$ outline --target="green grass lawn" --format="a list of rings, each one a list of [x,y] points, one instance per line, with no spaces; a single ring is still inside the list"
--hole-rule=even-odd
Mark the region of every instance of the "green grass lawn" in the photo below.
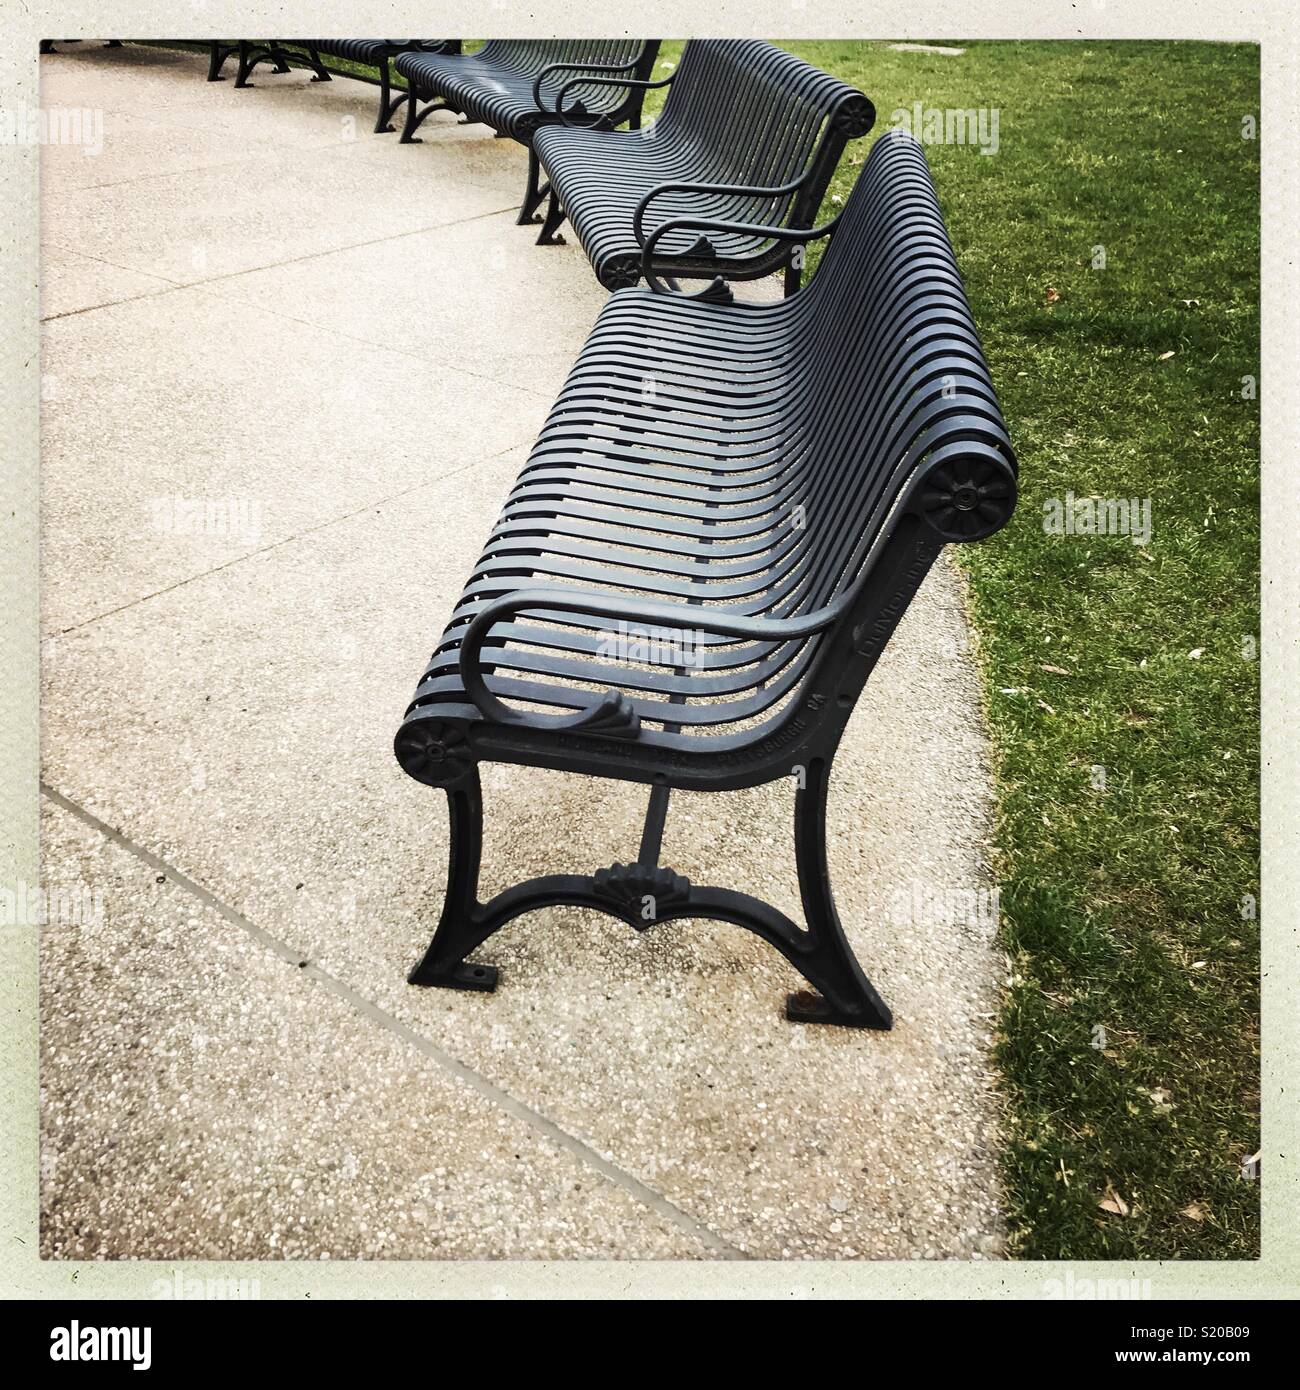
[[[934,144],[926,150],[1022,468],[1019,513],[993,541],[957,551],[969,578],[996,760],[998,861],[1008,979],[998,1050],[1006,1097],[1005,1189],[1014,1254],[1024,1257],[1207,1259],[1258,1255],[1258,1187],[1240,1172],[1258,1148],[1258,948],[1256,922],[1242,907],[1258,886],[1258,410],[1241,381],[1259,374],[1259,143],[1242,138],[1243,118],[1259,113],[1258,53],[1255,47],[1180,43],[979,43],[959,57],[891,52],[885,44],[802,42],[785,45],[862,88],[878,107],[877,138],[899,107],[997,108],[999,152]],[[1151,499],[1152,535],[1142,547],[1125,537],[1045,534],[1044,503],[1066,496]],[[851,145],[830,192],[845,197],[871,140]],[[679,57],[681,44],[666,44],[657,77]]]
[[[1024,1257],[1222,1258],[1258,1255],[1258,1188],[1240,1170],[1258,1148],[1258,937],[1248,904],[1258,890],[1258,408],[1241,381],[1259,374],[1259,142],[1242,138],[1242,117],[1259,113],[1258,53],[1254,47],[1172,43],[973,44],[961,58],[895,53],[882,46],[818,42],[789,47],[860,86],[878,106],[877,136],[899,107],[999,108],[999,153],[932,145],[926,151],[1022,467],[1021,499],[1014,523],[991,542],[957,551],[969,577],[997,763],[998,857],[1009,980],[998,1046],[1007,1102],[1006,1192],[1014,1251]],[[1044,534],[1044,502],[1065,495],[1151,499],[1152,538]],[[832,191],[846,194],[856,170],[842,167]],[[1093,269],[1094,246],[1105,247],[1105,269]]]

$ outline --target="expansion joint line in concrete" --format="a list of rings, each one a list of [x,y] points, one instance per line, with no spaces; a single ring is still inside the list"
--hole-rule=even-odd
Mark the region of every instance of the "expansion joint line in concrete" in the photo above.
[[[43,781],[40,791],[52,803],[94,830],[257,941],[262,947],[348,1005],[357,1014],[411,1046],[480,1097],[530,1127],[557,1148],[563,1150],[709,1250],[713,1258],[736,1260],[751,1258],[680,1209],[675,1204],[603,1156],[548,1117],[515,1097],[346,983],[304,957],[293,946],[256,923],[158,855],[140,845]]]

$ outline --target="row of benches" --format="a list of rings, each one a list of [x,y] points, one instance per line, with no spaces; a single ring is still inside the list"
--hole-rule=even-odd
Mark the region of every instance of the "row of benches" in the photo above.
[[[727,281],[761,278],[784,269],[787,293],[799,287],[801,256],[758,231],[665,226],[684,218],[804,228],[811,226],[846,142],[871,130],[875,108],[862,92],[771,45],[755,40],[691,40],[670,76],[651,80],[659,44],[652,41],[490,41],[476,54],[463,54],[457,40],[304,40],[292,49],[282,42],[213,44],[209,79],[218,79],[227,57],[238,54],[237,86],[246,86],[259,63],[284,72],[294,65],[310,67],[315,81],[330,79],[324,60],[332,57],[375,69],[381,90],[376,132],[392,130],[392,117],[405,104],[404,142],[416,142],[418,128],[435,111],[450,111],[522,143],[529,151],[528,180],[519,214],[520,224],[540,220],[539,245],[554,242],[566,217],[605,288],[618,289],[650,276],[711,280],[707,297],[727,297]],[[668,89],[663,111],[651,127],[641,129],[643,95],[655,87]],[[408,84],[395,96],[394,72]]]
[[[672,77],[651,82],[655,44],[492,42],[474,56],[435,40],[368,50],[316,41],[305,60],[319,66],[322,52],[393,64],[407,82],[405,139],[435,110],[456,111],[528,146],[532,167],[521,219],[547,202],[542,240],[568,216],[602,283],[614,287],[466,583],[396,736],[397,760],[412,777],[446,791],[451,815],[451,862],[442,918],[411,982],[470,990],[494,989],[497,970],[468,959],[492,933],[524,912],[561,903],[602,910],[639,929],[674,919],[707,917],[740,924],[780,950],[818,992],[790,996],[788,1018],[887,1029],[892,1017],[850,950],[828,884],[824,819],[832,759],[858,696],[909,602],[945,544],[986,538],[1008,521],[1015,504],[1017,466],[920,145],[896,132],[877,141],[839,215],[811,226],[844,141],[871,127],[873,107],[862,93],[773,46],[749,41],[690,41]],[[477,889],[482,826],[478,763],[493,760],[639,782],[652,790],[636,857],[590,874],[547,874],[480,902]],[[795,848],[805,924],[735,889],[695,885],[659,861],[670,789],[724,791],[792,778]],[[762,304],[733,302],[725,280],[785,271],[787,298]],[[637,128],[645,89],[670,86],[652,137]],[[240,53],[240,72],[296,59],[275,43]],[[814,240],[828,243],[816,273],[799,289],[799,252]],[[677,292],[681,278],[716,277],[702,295]],[[393,114],[386,74],[379,126]]]

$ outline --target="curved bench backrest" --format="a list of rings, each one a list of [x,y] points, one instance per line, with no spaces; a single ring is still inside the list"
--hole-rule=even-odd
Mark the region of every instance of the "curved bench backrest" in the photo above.
[[[821,608],[853,582],[887,514],[917,472],[946,457],[961,474],[987,480],[995,493],[1017,466],[924,156],[912,137],[891,132],[876,142],[835,228],[831,243],[807,288],[787,306],[792,320],[788,356],[789,390],[797,405],[798,423],[792,431],[791,497],[807,516],[800,556],[790,550],[781,580],[791,611]],[[927,491],[927,516],[950,541],[976,538],[1004,522],[1012,504],[990,500],[965,511],[945,503],[942,479]]]
[[[779,186],[808,173],[816,184],[814,211],[846,140],[867,133],[875,119],[874,107],[863,93],[790,53],[761,40],[688,40],[657,127],[667,137],[689,144],[697,156],[699,181]]]
[[[545,68],[556,63],[610,66],[639,63],[635,76],[646,77],[657,53],[658,42],[632,39],[511,40],[488,40],[476,56],[486,62],[497,63],[523,77],[533,79]],[[627,90],[612,86],[574,87],[569,99],[580,98],[588,111],[607,112],[621,107],[627,98]],[[547,79],[542,84],[543,95],[553,98],[565,84],[580,75],[569,71]]]

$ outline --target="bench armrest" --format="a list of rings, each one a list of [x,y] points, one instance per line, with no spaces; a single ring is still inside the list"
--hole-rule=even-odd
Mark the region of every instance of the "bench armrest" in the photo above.
[[[384,39],[379,41],[390,49],[448,55],[460,55],[461,40],[448,40]]]
[[[549,115],[563,116],[562,106],[564,96],[572,87],[584,84],[642,89],[667,85],[672,79],[672,75],[660,82],[631,78],[619,78],[609,75],[635,72],[643,59],[639,57],[623,64],[590,64],[567,62],[559,62],[548,65],[539,72],[533,84],[532,93],[535,108]],[[554,109],[547,109],[542,98],[541,88],[544,80],[555,72],[571,72],[588,75],[576,77],[565,83],[557,95]]]
[[[819,227],[809,228],[796,228],[714,219],[686,217],[672,219],[655,228],[642,247],[641,272],[648,286],[656,293],[675,293],[669,287],[664,285],[654,273],[652,266],[657,244],[664,235],[675,230],[722,231],[802,244],[833,233],[839,221],[840,213]],[[685,298],[700,298],[710,296],[711,287],[695,295],[681,296]]]
[[[780,186],[764,186],[699,182],[667,182],[656,186],[643,196],[633,214],[633,231],[638,246],[644,246],[643,220],[650,203],[656,198],[669,192],[715,193],[729,195],[744,195],[775,198],[798,192],[808,179],[806,172],[798,178]]]
[[[738,639],[779,642],[804,639],[823,631],[841,615],[848,603],[842,598],[803,617],[783,619],[756,617],[683,603],[562,587],[518,590],[487,603],[471,621],[461,641],[458,670],[465,690],[483,716],[497,723],[541,729],[586,729],[616,737],[636,738],[640,722],[626,694],[610,689],[573,715],[543,716],[510,708],[488,690],[481,667],[480,652],[492,627],[526,610],[571,613],[649,626],[697,630],[711,635]]]
[[[595,120],[585,124],[574,117],[588,114],[579,99],[568,111],[563,108],[564,99],[575,86],[612,86],[628,90],[634,89],[643,91],[665,87],[671,84],[674,74],[657,81],[650,80],[589,77],[577,77],[566,83],[557,94],[555,109],[551,114],[557,115],[564,127],[593,129],[602,117],[598,115]]]

